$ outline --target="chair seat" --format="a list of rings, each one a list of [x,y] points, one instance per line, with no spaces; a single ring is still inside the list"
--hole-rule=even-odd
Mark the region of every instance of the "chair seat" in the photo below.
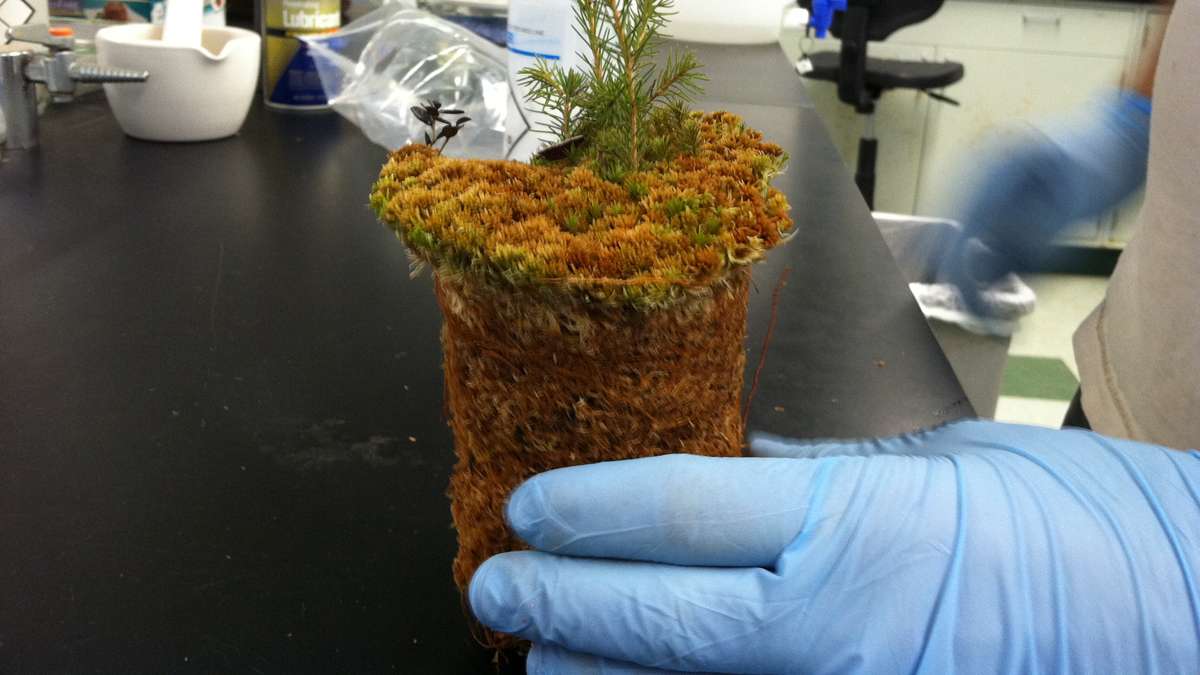
[[[961,63],[947,61],[941,62],[917,61],[868,57],[864,76],[866,88],[878,91],[897,88],[928,89],[945,87],[962,79],[965,71]],[[840,53],[832,51],[809,54],[812,70],[805,74],[807,78],[826,81],[837,82],[840,63]]]

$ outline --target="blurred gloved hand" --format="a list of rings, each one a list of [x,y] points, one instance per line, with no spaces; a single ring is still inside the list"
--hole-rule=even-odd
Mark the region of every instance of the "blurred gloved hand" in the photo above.
[[[1035,264],[1044,257],[1052,240],[1069,224],[1109,211],[1136,191],[1145,181],[1149,142],[1150,100],[1132,91],[1120,91],[1089,102],[1086,108],[1055,122],[992,139],[976,152],[954,217],[964,226],[964,236],[959,246],[951,251],[942,268],[942,278],[959,286],[974,310],[986,314],[973,291],[1023,267]]]
[[[531,673],[652,673],[664,670],[748,673],[955,673],[1040,672],[1119,673],[1198,672],[1200,663],[1200,455],[1108,438],[1081,430],[1061,431],[970,420],[913,435],[878,440],[806,444],[760,437],[751,446],[758,458],[709,458],[679,455],[574,467],[541,474],[516,489],[507,508],[510,524],[536,550],[495,555],[478,570],[468,591],[472,609],[485,624],[535,642],[527,667]]]

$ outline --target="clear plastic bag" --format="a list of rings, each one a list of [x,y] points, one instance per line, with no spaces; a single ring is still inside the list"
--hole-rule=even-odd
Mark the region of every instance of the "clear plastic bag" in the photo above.
[[[410,113],[410,107],[436,99],[447,107],[464,110],[471,120],[449,143],[444,153],[451,156],[477,158],[502,158],[508,93],[506,57],[502,49],[462,27],[421,10],[411,9],[411,2],[396,2],[380,7],[331,34],[306,38],[331,107],[358,126],[371,141],[391,150],[422,139],[426,127]]]

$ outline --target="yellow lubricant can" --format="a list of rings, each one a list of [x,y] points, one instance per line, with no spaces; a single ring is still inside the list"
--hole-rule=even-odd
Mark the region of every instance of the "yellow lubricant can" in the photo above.
[[[341,0],[260,0],[258,14],[263,42],[262,81],[264,101],[268,107],[289,110],[320,110],[328,107],[316,67],[307,47],[298,37],[336,31],[341,25]]]

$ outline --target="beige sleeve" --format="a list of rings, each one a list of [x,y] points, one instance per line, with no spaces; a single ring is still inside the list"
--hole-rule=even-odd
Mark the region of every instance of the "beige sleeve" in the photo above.
[[[1075,351],[1080,370],[1084,409],[1094,429],[1106,434],[1153,442],[1177,448],[1200,448],[1200,0],[1179,0],[1170,19],[1158,65],[1154,95],[1146,194],[1135,235],[1120,258],[1104,301],[1075,333]]]

